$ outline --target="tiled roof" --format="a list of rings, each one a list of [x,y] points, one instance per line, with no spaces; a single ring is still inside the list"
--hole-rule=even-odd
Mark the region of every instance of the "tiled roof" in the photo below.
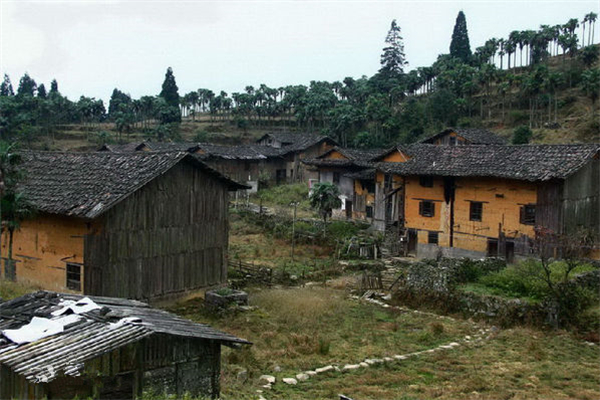
[[[223,182],[231,190],[247,188],[227,178],[189,154],[184,152],[144,152],[126,153],[98,152],[87,153],[41,152],[28,151],[22,153],[25,178],[21,184],[21,189],[36,209],[45,212],[85,218],[95,218],[129,195],[149,182],[163,174],[181,161],[189,162]]]
[[[15,372],[22,375],[31,382],[49,382],[61,375],[79,376],[86,361],[156,333],[182,337],[214,340],[224,344],[250,344],[250,342],[212,328],[207,325],[192,322],[165,311],[152,308],[146,304],[138,301],[114,298],[75,295],[41,291],[28,294],[4,303],[0,304],[0,363],[9,367]],[[30,327],[34,322],[51,324],[60,328],[53,334],[42,331],[28,340],[23,337],[35,334]]]
[[[349,167],[351,166],[363,168],[369,168],[374,166],[373,159],[383,153],[384,149],[354,149],[344,148],[336,146],[323,154],[315,158],[302,161],[306,164],[321,167]],[[327,158],[328,154],[336,151],[348,158],[345,159],[337,159]]]
[[[503,138],[488,130],[480,128],[449,128],[435,135],[421,141],[421,143],[425,143],[432,144],[438,138],[452,132],[456,132],[460,136],[464,138],[468,141],[468,144],[475,145],[489,145],[491,144],[502,145],[506,144],[506,140]]]
[[[400,163],[378,163],[378,169],[401,175],[465,176],[494,177],[533,181],[543,181],[553,179],[564,179],[579,169],[600,151],[600,144],[560,145],[534,145],[502,146],[494,145],[482,146],[472,145],[450,146],[439,146],[428,144],[415,144],[401,149],[411,157],[408,161]]]
[[[311,133],[301,132],[294,133],[288,132],[276,132],[263,135],[260,139],[257,140],[257,143],[267,137],[270,137],[282,143],[281,152],[281,156],[291,152],[302,151],[323,141],[327,141],[335,145],[335,141],[328,136]]]

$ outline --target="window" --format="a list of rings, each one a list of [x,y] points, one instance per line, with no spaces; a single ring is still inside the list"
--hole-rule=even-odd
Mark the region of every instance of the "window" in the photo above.
[[[249,161],[245,161],[244,164],[244,169],[245,171],[249,171],[250,169],[250,163]]]
[[[536,207],[535,205],[529,204],[530,205],[525,205],[520,208],[520,222],[521,224],[530,225],[534,225],[535,223]]]
[[[425,187],[433,187],[433,177],[431,176],[420,176],[419,179],[420,186]]]
[[[333,183],[335,184],[339,184],[340,180],[340,173],[338,172],[333,172]]]
[[[364,183],[364,187],[368,193],[375,193],[375,184],[373,181],[369,181]]]
[[[66,266],[66,284],[67,288],[73,290],[77,291],[81,291],[81,264],[67,263]]]
[[[419,203],[419,213],[421,216],[428,217],[433,217],[435,214],[435,203],[431,201],[428,201],[424,200]]]
[[[457,143],[457,138],[454,136],[450,136],[449,139],[449,145],[451,146],[455,146]]]
[[[470,201],[470,206],[469,219],[472,221],[482,221],[483,202]]]
[[[366,206],[366,217],[369,218],[373,218],[373,207],[371,206]]]
[[[438,244],[439,235],[438,232],[435,232],[432,231],[428,232],[428,243],[431,244]]]
[[[384,179],[384,187],[386,190],[390,190],[392,187],[392,175],[390,174],[385,174]]]

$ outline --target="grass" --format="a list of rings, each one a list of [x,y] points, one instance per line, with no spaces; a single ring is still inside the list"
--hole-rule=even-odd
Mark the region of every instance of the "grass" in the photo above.
[[[202,311],[201,300],[194,300],[179,305],[172,311],[191,319],[204,322],[252,341],[254,345],[241,351],[231,350],[224,351],[223,397],[239,399],[251,395],[256,388],[252,383],[246,384],[237,381],[236,374],[242,368],[248,370],[251,383],[264,373],[273,374],[279,378],[288,377],[307,369],[312,369],[334,363],[342,364],[359,362],[367,358],[388,356],[422,350],[453,341],[472,332],[472,328],[467,322],[433,318],[422,314],[408,313],[382,309],[377,306],[358,303],[347,298],[344,291],[328,288],[312,287],[293,289],[250,289],[250,304],[258,307],[255,311],[224,316],[217,316]],[[275,372],[279,366],[282,372]],[[307,394],[306,398],[316,398]]]
[[[388,356],[426,349],[460,339],[475,330],[468,321],[435,318],[426,314],[404,313],[346,299],[345,292],[328,288],[313,287],[294,289],[250,289],[250,304],[259,307],[250,312],[217,316],[205,313],[199,299],[180,304],[172,310],[188,318],[202,322],[252,341],[255,345],[239,350],[224,349],[223,354],[222,399],[255,399],[259,375],[270,374],[278,378],[293,377],[296,373],[334,363],[355,363],[366,358]],[[263,395],[268,399],[334,399],[340,392],[356,399],[509,399],[568,399],[600,399],[600,347],[588,345],[566,332],[544,332],[524,327],[499,331],[481,345],[462,346],[454,350],[434,353],[347,373],[330,373],[317,376],[293,386],[278,383]],[[240,382],[236,375],[242,368],[248,371],[248,382]]]
[[[24,283],[8,281],[0,278],[0,298],[5,301],[33,292],[37,291],[41,289],[40,287]]]
[[[287,240],[277,238],[272,235],[265,234],[261,227],[248,222],[238,214],[230,213],[229,257],[233,260],[239,259],[246,262],[252,262],[273,268],[284,268],[291,263],[291,243]],[[330,262],[333,249],[327,246],[322,246],[318,243],[303,243],[299,242],[295,244],[294,255],[295,265],[299,264],[310,270],[317,268]]]

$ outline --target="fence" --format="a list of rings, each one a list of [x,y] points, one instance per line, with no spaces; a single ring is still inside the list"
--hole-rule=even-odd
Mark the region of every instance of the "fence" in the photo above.
[[[251,263],[244,262],[240,260],[230,260],[228,265],[230,270],[238,272],[242,276],[246,279],[263,283],[271,285],[273,278],[273,271],[271,268]]]

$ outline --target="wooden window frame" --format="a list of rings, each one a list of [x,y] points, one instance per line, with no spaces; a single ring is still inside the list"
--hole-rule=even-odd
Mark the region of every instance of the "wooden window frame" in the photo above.
[[[67,262],[65,271],[66,273],[66,287],[71,290],[78,291],[82,291],[82,281],[81,277],[82,273],[82,264],[75,263],[71,263]]]
[[[428,234],[428,244],[434,244],[439,245],[439,232],[435,231],[429,231]]]
[[[435,216],[435,202],[433,201],[427,200],[423,200],[419,202],[419,215],[421,216],[430,218]]]
[[[483,202],[475,201],[470,201],[469,214],[469,220],[472,221],[482,222],[483,210]]]
[[[536,213],[536,205],[534,204],[525,204],[527,205],[522,205],[520,208],[520,223],[524,225],[535,225]]]

